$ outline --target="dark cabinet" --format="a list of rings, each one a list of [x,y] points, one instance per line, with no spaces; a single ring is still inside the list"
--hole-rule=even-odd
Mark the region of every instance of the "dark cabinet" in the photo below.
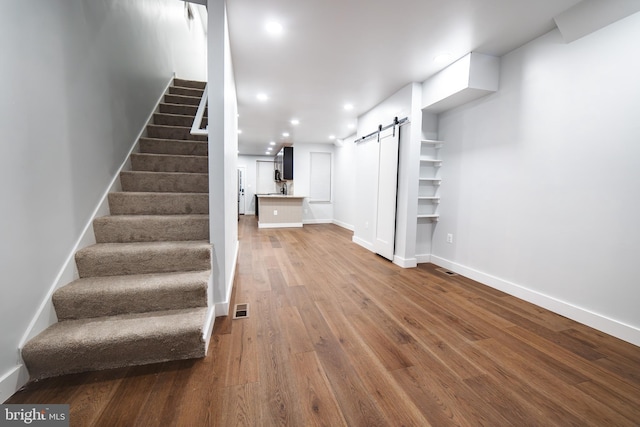
[[[276,175],[277,177],[279,174],[280,180],[293,180],[293,147],[283,147],[278,153],[275,158],[275,169],[280,172]]]

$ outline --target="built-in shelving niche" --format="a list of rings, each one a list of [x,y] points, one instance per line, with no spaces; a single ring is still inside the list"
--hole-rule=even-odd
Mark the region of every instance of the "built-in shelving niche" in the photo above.
[[[417,217],[418,221],[437,221],[439,217],[437,211],[437,207],[440,201],[439,192],[439,188],[441,180],[439,176],[439,171],[442,165],[442,161],[439,157],[439,151],[443,144],[443,141],[426,139],[421,140],[418,193],[418,204]]]

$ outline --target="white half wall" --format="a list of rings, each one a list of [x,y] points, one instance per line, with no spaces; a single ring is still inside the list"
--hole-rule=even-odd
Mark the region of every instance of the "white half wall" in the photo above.
[[[213,246],[212,273],[213,301],[216,305],[216,316],[223,316],[228,314],[230,300],[235,271],[238,246],[237,163],[238,140],[237,129],[237,102],[235,82],[231,57],[225,4],[224,0],[208,0],[208,100],[209,190],[210,240]]]
[[[480,281],[499,287],[540,305],[636,344],[640,346],[640,290],[636,266],[640,252],[640,121],[640,58],[628,49],[630,40],[640,40],[640,14],[635,14],[569,44],[565,43],[559,31],[555,30],[502,57],[500,91],[439,116],[439,137],[444,140],[440,213],[440,221],[435,229],[432,250],[433,260],[462,273],[470,272]],[[446,243],[447,232],[453,234],[453,244]]]
[[[0,401],[6,400],[24,378],[13,383],[22,362],[18,347],[21,339],[65,264],[102,197],[130,149],[167,82],[174,72],[181,78],[205,80],[206,76],[206,40],[198,15],[207,13],[203,6],[194,6],[196,20],[188,22],[184,14],[184,3],[173,0],[160,0],[152,2],[92,1],[69,0],[44,2],[10,2],[3,4],[0,16],[0,49],[5,60],[0,68],[0,79],[6,83],[0,102],[0,178],[2,183],[3,209],[0,224],[0,269],[3,273],[0,289]]]

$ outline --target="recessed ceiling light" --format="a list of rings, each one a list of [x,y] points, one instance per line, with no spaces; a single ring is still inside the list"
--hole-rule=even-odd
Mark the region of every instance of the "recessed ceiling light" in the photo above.
[[[268,149],[268,151],[272,151],[273,148],[272,147],[268,147],[267,151]]]
[[[273,35],[279,35],[283,33],[283,26],[279,23],[275,21],[268,21],[265,25],[265,30],[269,33]]]
[[[440,64],[442,64],[447,63],[451,61],[451,54],[447,53],[443,53],[436,55],[433,59],[434,62]]]
[[[272,146],[275,146],[277,144],[273,141],[272,140],[269,144]]]
[[[355,128],[355,124],[351,123],[350,123],[346,126],[350,129],[354,129]]]
[[[282,135],[284,137],[288,137],[291,135],[287,132],[283,132]]]
[[[298,119],[293,119],[289,122],[293,125],[298,125],[300,123]]]
[[[258,93],[256,96],[256,97],[258,100],[263,102],[268,100],[269,98],[267,94],[263,93]]]
[[[270,155],[271,153],[268,151],[265,152],[266,155]]]
[[[336,138],[335,135],[330,135],[329,138],[330,140],[334,140]]]
[[[352,104],[348,103],[344,105],[344,109],[348,111],[353,110],[354,106]]]
[[[242,134],[242,130],[240,129],[238,129],[237,132],[238,134]]]

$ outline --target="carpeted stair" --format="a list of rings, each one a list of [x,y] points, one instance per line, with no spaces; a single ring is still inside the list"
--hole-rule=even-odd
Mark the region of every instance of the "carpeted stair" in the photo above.
[[[203,333],[208,306],[207,291],[211,265],[211,247],[209,243],[207,137],[190,135],[190,130],[205,83],[175,79],[139,144],[139,152],[131,155],[131,171],[122,172],[120,178],[122,191],[109,194],[108,198],[111,215],[94,219],[93,227],[97,243],[77,251],[75,256],[79,279],[54,291],[53,302],[59,321],[28,342],[21,351],[32,380],[72,373],[189,358],[204,357],[206,348]]]

